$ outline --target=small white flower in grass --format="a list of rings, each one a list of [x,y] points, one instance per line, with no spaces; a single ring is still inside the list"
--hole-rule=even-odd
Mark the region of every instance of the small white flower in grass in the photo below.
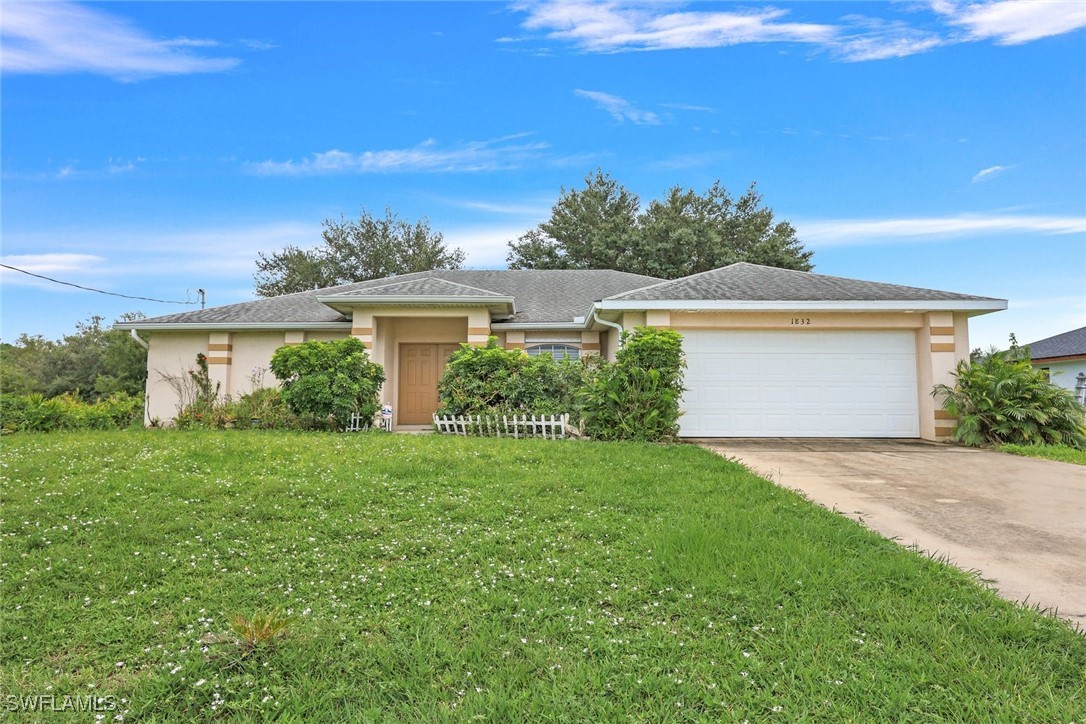
[[[741,651],[742,655],[744,658],[748,658],[752,655],[750,653],[746,651]]]
[[[122,668],[125,666],[125,662],[124,661],[120,661],[116,663],[116,667],[118,668]]]
[[[200,687],[206,683],[206,679],[199,679],[195,684],[196,687]]]
[[[745,678],[749,677],[749,673],[745,671],[741,671],[740,673],[741,677]]]
[[[778,705],[771,708],[771,712],[778,713],[782,711],[783,707]]]

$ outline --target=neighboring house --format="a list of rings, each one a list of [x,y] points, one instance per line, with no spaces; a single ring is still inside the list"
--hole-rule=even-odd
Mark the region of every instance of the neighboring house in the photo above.
[[[415,273],[121,324],[117,327],[150,332],[146,419],[169,420],[177,414],[177,396],[162,376],[183,374],[203,352],[224,395],[247,393],[254,368],[266,367],[275,348],[308,340],[357,336],[387,372],[381,402],[392,405],[397,430],[427,425],[438,403],[436,385],[448,355],[462,343],[481,345],[492,335],[506,348],[524,349],[530,354],[615,356],[621,331],[644,325],[680,331],[688,364],[680,430],[684,437],[893,437],[937,439],[950,435],[954,425],[929,394],[936,383],[951,382],[955,364],[969,356],[968,318],[1006,308],[1005,300],[848,279],[741,263],[671,281],[608,270],[443,270]]]
[[[1033,366],[1047,372],[1051,382],[1073,392],[1080,403],[1086,404],[1086,326],[1028,344]]]

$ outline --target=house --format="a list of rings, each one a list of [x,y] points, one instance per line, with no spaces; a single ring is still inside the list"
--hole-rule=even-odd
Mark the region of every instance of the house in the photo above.
[[[938,439],[950,436],[954,424],[929,394],[936,383],[949,382],[956,363],[969,357],[968,318],[1007,308],[1003,300],[739,263],[672,281],[609,270],[439,270],[409,274],[131,322],[117,327],[150,332],[146,418],[167,420],[176,415],[177,397],[163,377],[190,369],[198,352],[207,355],[210,372],[226,395],[247,393],[254,370],[266,367],[274,350],[282,345],[354,335],[362,341],[387,373],[381,401],[393,407],[396,430],[428,425],[438,403],[436,385],[447,357],[460,343],[483,344],[493,335],[506,348],[524,349],[530,354],[616,356],[621,331],[644,325],[680,331],[688,364],[680,430],[685,437],[892,437]]]
[[[1046,372],[1052,383],[1072,391],[1081,404],[1086,404],[1086,326],[1044,339],[1029,344],[1032,365]]]

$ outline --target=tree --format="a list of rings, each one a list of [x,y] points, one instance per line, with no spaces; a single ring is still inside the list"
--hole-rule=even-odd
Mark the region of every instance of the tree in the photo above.
[[[515,269],[621,269],[623,257],[627,255],[637,228],[637,215],[640,203],[639,198],[599,169],[585,177],[586,187],[582,190],[562,188],[559,200],[552,207],[551,218],[523,235],[515,242],[510,242],[509,267]]]
[[[464,261],[465,253],[460,248],[448,249],[440,232],[433,231],[425,218],[413,223],[401,219],[387,207],[383,218],[374,217],[363,208],[358,220],[328,219],[323,221],[322,245],[312,250],[291,246],[270,254],[259,253],[256,261],[257,271],[254,276],[257,296],[270,297],[324,287],[434,269],[458,269]]]
[[[652,200],[643,212],[637,197],[599,169],[585,177],[585,189],[564,190],[552,209],[551,218],[510,243],[509,263],[511,268],[608,268],[666,278],[676,278],[742,261],[804,271],[813,268],[810,260],[813,252],[806,250],[790,223],[777,221],[753,183],[737,201],[718,181],[703,194],[677,186],[670,189],[662,200]]]
[[[76,325],[76,333],[67,335],[57,341],[47,340],[40,336],[20,335],[14,344],[5,344],[0,355],[0,374],[5,392],[39,393],[49,397],[72,393],[90,401],[121,391],[135,396],[143,393],[147,374],[147,351],[133,340],[127,331],[103,328],[101,316],[94,316]],[[144,317],[138,313],[126,313],[118,321],[133,321]]]

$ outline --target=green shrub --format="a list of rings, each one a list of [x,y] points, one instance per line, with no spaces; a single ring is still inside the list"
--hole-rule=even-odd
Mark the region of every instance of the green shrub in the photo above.
[[[1086,410],[1075,401],[1071,392],[1050,383],[1041,371],[1031,366],[1027,349],[1013,345],[1007,353],[996,351],[971,363],[963,361],[957,365],[954,386],[936,385],[932,395],[943,397],[942,407],[958,419],[953,438],[969,446],[996,445],[1007,443],[1022,445],[1061,444],[1086,450]]]
[[[124,392],[117,392],[97,402],[86,402],[71,393],[47,399],[42,394],[17,395],[7,394],[0,396],[0,422],[5,432],[29,431],[46,432],[59,430],[120,429],[131,426],[143,418],[143,397],[130,395]]]
[[[385,379],[384,368],[370,360],[362,342],[353,336],[344,339],[329,341],[313,341],[279,348],[273,355],[270,365],[272,372],[282,383],[282,398],[293,412],[299,416],[303,425],[342,428],[348,425],[352,414],[359,414],[365,419],[372,419],[379,410],[378,392]]]
[[[202,402],[190,405],[182,410],[174,420],[175,426],[180,429],[295,429],[303,427],[302,422],[291,411],[284,400],[281,391],[276,388],[258,388],[236,399],[220,397],[210,403]]]
[[[577,397],[585,381],[586,369],[583,362],[567,359],[555,361],[550,355],[529,356],[522,350],[500,348],[495,337],[490,337],[485,347],[463,345],[449,357],[448,363],[438,385],[439,415],[509,414],[546,415],[569,413],[575,422],[577,418]]]
[[[281,391],[277,388],[258,388],[243,396],[238,400],[236,414],[237,426],[241,428],[253,427],[271,429],[285,429],[294,428],[299,426],[298,420],[286,404]]]
[[[630,333],[625,331],[622,336],[623,345],[617,354],[615,363],[601,363],[581,395],[583,415],[587,433],[593,438],[609,440],[665,441],[677,437],[684,362],[680,335],[675,331],[641,327]]]

